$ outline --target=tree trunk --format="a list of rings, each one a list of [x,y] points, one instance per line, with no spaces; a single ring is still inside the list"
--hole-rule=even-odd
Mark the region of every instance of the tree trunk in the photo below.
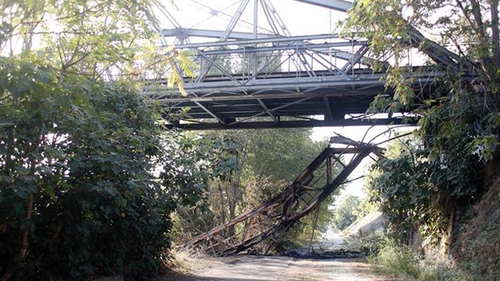
[[[235,216],[236,197],[235,199],[234,196],[234,187],[232,183],[227,183],[226,188],[226,192],[227,196],[229,216],[229,221],[231,221]],[[232,236],[235,234],[235,230],[234,225],[228,228],[228,236]]]
[[[500,68],[500,54],[499,23],[499,18],[498,14],[499,12],[498,10],[499,0],[491,0],[491,18],[492,40],[492,49],[494,61],[495,69],[496,69]]]
[[[25,261],[28,254],[29,246],[29,231],[30,225],[29,227],[29,223],[26,229],[22,230],[21,240],[21,244],[19,252],[17,257],[15,257],[13,263],[10,268],[6,269],[0,277],[0,281],[5,281],[10,280],[16,269]],[[28,197],[25,215],[25,219],[27,222],[31,221],[33,211],[34,199],[34,194],[30,193]],[[37,161],[36,163],[36,158],[32,156],[30,160],[30,168],[31,170],[29,175],[34,176],[35,172]]]
[[[221,222],[218,224],[222,224],[226,222],[225,215],[225,210],[224,197],[223,192],[222,185],[220,182],[218,183],[220,198],[220,205],[219,212],[220,210]]]

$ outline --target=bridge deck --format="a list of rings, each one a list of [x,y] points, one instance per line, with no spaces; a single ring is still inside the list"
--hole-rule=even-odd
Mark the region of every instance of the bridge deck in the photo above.
[[[236,30],[237,23],[250,23],[241,18],[248,10],[250,0],[241,0],[224,30],[212,30],[197,28],[183,28],[173,20],[174,28],[162,30],[163,37],[176,37],[175,50],[169,53],[185,54],[200,67],[192,71],[196,77],[184,77],[184,96],[180,91],[168,88],[165,81],[158,79],[146,82],[144,92],[153,100],[166,108],[169,125],[189,129],[226,129],[292,127],[332,126],[403,123],[405,111],[400,114],[368,116],[366,112],[377,95],[393,96],[393,89],[385,87],[383,79],[386,70],[395,64],[393,55],[390,49],[380,57],[372,57],[369,40],[352,33],[351,37],[331,33],[293,36],[280,17],[270,0],[254,1],[253,18],[253,33]],[[438,69],[459,70],[459,57],[440,45],[427,39],[417,30],[409,26],[407,43],[409,56],[408,63],[415,93],[420,97],[428,97],[433,89],[435,78],[443,75]],[[346,11],[354,3],[341,0],[296,0],[306,4],[338,11]],[[412,53],[425,55],[416,65],[410,61]],[[434,68],[423,66],[425,61],[433,63]],[[178,64],[175,71],[182,73],[183,68]],[[196,42],[191,43],[190,38],[201,39]]]
[[[365,114],[376,95],[393,95],[392,89],[386,89],[381,79],[383,74],[375,73],[365,69],[359,69],[348,75],[332,75],[326,71],[316,73],[317,77],[298,76],[293,77],[293,73],[272,73],[261,79],[256,79],[243,84],[238,79],[232,80],[221,77],[207,76],[203,82],[187,82],[184,86],[188,96],[183,96],[178,92],[165,90],[167,86],[161,83],[148,85],[150,93],[154,93],[155,101],[164,105],[173,115],[177,113],[181,121],[177,122],[173,120],[173,125],[188,129],[229,129],[295,127],[337,126],[356,125],[385,124],[399,124],[412,121],[408,119],[404,120],[403,116],[391,117],[387,114],[369,117]],[[432,81],[439,73],[422,71],[415,75],[415,90],[420,92],[424,89],[429,89]]]

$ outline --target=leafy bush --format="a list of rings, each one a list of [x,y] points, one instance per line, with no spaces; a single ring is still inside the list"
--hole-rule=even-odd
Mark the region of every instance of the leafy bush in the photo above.
[[[399,244],[393,240],[385,238],[387,239],[381,241],[381,246],[377,253],[369,257],[370,262],[378,266],[378,269],[384,272],[405,280],[426,281],[462,281],[473,280],[470,276],[459,270],[443,262],[439,262],[437,259],[430,260],[426,260],[416,255],[409,247]]]
[[[24,87],[18,82],[2,83],[5,88],[0,93],[0,120],[8,120],[9,124],[0,127],[0,273],[5,280],[86,280],[100,276],[123,275],[140,279],[153,275],[160,270],[169,244],[168,233],[171,226],[169,215],[172,210],[172,205],[166,191],[152,175],[156,160],[161,158],[157,127],[153,113],[134,90],[124,85],[88,85],[74,81],[65,88],[56,86],[55,71],[26,64],[17,64],[31,85]],[[1,77],[8,77],[5,72],[13,73],[9,63],[3,63]]]

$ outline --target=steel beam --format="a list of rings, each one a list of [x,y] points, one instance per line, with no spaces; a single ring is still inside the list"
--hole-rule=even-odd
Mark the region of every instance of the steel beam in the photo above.
[[[298,2],[299,2],[318,6],[338,11],[343,12],[347,12],[349,9],[353,7],[353,2],[338,0],[294,0]]]
[[[314,35],[291,36],[286,37],[282,36],[278,37],[262,38],[245,40],[231,41],[204,42],[197,43],[185,44],[176,45],[176,49],[194,49],[206,47],[224,47],[236,45],[257,45],[267,43],[272,43],[276,44],[281,43],[301,41],[323,40],[332,39],[339,39],[349,41],[351,45],[352,43],[350,39],[341,38],[338,34],[312,34]],[[368,41],[366,40],[357,40],[356,43],[359,44]]]
[[[242,122],[231,125],[228,125],[220,123],[184,123],[167,125],[167,127],[178,128],[186,130],[222,130],[245,129],[259,129],[282,128],[303,128],[326,127],[366,126],[379,125],[400,125],[404,124],[411,125],[416,125],[418,120],[417,118],[403,119],[405,118],[387,118],[383,119],[360,119],[324,120],[296,120],[288,121],[281,119],[280,123],[273,120],[267,121],[254,121]]]
[[[214,38],[219,39],[224,35],[224,31],[216,30],[197,29],[189,28],[180,28],[168,29],[163,29],[160,34],[165,37],[175,37],[185,39],[183,38],[193,37]],[[246,32],[242,32],[232,31],[226,39],[235,40],[245,40],[269,38],[274,38],[277,36],[272,34],[257,33],[256,36],[252,33]],[[180,43],[177,47],[182,46]]]

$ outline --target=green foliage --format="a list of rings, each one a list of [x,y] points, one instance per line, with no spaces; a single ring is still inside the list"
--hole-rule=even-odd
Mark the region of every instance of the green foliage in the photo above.
[[[414,1],[378,0],[374,1],[357,1],[345,25],[345,33],[357,32],[356,36],[370,38],[370,56],[376,58],[386,58],[389,49],[392,56],[384,80],[389,93],[393,93],[391,97],[378,97],[372,105],[375,112],[393,112],[403,108],[420,117],[414,143],[409,143],[399,147],[393,157],[380,161],[375,169],[372,198],[379,201],[382,209],[389,219],[394,234],[401,240],[409,239],[409,232],[418,227],[426,237],[441,238],[455,211],[475,200],[482,191],[483,185],[476,172],[478,160],[491,160],[498,143],[498,109],[499,103],[498,94],[500,58],[498,22],[498,1]],[[457,53],[456,65],[437,65],[433,58],[427,55],[431,41],[423,40],[419,46],[411,46],[410,32],[417,30],[430,31],[433,40]],[[439,71],[444,74],[433,81],[431,93],[424,93],[414,78],[422,69]],[[427,60],[425,68],[417,69],[408,67],[415,52]],[[380,71],[384,69],[374,64],[374,69]],[[472,74],[474,79],[463,79]]]
[[[165,136],[164,142],[167,143],[163,169],[161,177],[168,188],[177,205],[193,206],[201,200],[204,193],[207,189],[210,181],[216,179],[226,180],[234,173],[240,169],[237,160],[239,149],[238,143],[228,137],[221,139],[216,139],[209,137],[202,137],[185,133],[178,132]]]
[[[376,255],[371,257],[370,260],[373,263],[381,266],[390,273],[396,275],[400,274],[404,274],[405,280],[417,280],[417,279],[421,273],[421,269],[419,265],[419,259],[415,255],[411,249],[404,246],[399,245],[392,240],[386,240],[380,242],[384,243]]]
[[[340,200],[338,204],[334,210],[334,215],[332,221],[333,224],[337,230],[342,231],[348,227],[364,214],[361,209],[360,200],[358,197],[350,194],[345,194]]]
[[[446,226],[447,214],[445,208],[440,200],[458,198],[460,194],[454,193],[459,185],[468,186],[467,174],[460,174],[464,170],[456,171],[452,170],[438,161],[430,161],[425,156],[429,153],[420,146],[413,145],[401,141],[387,150],[392,157],[380,160],[373,168],[369,192],[372,200],[380,202],[380,208],[388,218],[389,229],[395,237],[408,244],[414,225],[422,225],[421,230],[425,236],[438,239]]]
[[[182,242],[215,226],[216,220],[215,215],[221,212],[215,207],[211,206],[217,193],[211,194],[210,187],[215,182],[227,182],[231,180],[233,175],[240,171],[238,156],[241,150],[238,142],[229,136],[224,136],[220,138],[216,136],[204,136],[188,133],[178,133],[167,136],[165,141],[169,143],[167,147],[161,177],[176,208],[176,213],[174,217],[175,224],[173,236],[176,241]],[[213,202],[216,207],[218,202]]]
[[[368,198],[360,198],[354,195],[350,194],[345,194],[339,198],[339,201],[334,210],[332,211],[333,215],[332,222],[334,226],[337,230],[342,231],[349,227],[355,222],[370,212],[376,209],[375,205],[370,203]]]
[[[4,91],[1,107],[2,118],[8,118],[13,125],[0,127],[0,142],[3,148],[0,154],[2,171],[0,179],[0,207],[2,215],[0,223],[5,230],[0,236],[2,262],[0,268],[4,277],[11,275],[15,280],[32,279],[63,279],[82,280],[103,275],[124,274],[132,277],[141,278],[153,275],[161,269],[169,243],[167,233],[171,226],[169,215],[172,210],[166,193],[152,176],[155,160],[161,154],[155,117],[136,92],[126,86],[100,86],[95,84],[92,92],[78,93],[76,88],[64,91],[38,91],[37,85],[29,86],[30,91],[19,97]],[[45,72],[43,87],[54,86],[45,82],[51,78],[50,71]]]
[[[309,138],[310,130],[306,129],[266,129],[268,130],[250,131],[239,131],[235,133],[243,146],[243,152],[244,160],[242,164],[245,169],[243,174],[244,178],[250,178],[253,176],[260,178],[270,177],[274,181],[284,181],[291,182],[314,158],[317,154],[323,150],[326,144],[322,142],[315,143]]]
[[[431,281],[456,281],[479,280],[477,279],[473,279],[467,274],[448,264],[440,262],[434,259],[432,260],[427,260],[418,256],[409,248],[389,239],[386,239],[380,242],[380,248],[377,253],[369,257],[370,262],[376,265],[382,272],[391,274],[398,280]]]
[[[500,203],[500,180],[496,179],[492,186],[474,206],[471,206],[462,220],[464,221],[457,230],[457,238],[452,248],[452,254],[458,261],[459,266],[466,270],[478,279],[491,280],[498,280],[500,276],[500,225],[498,221],[500,214],[499,201]]]
[[[0,20],[0,280],[87,280],[106,275],[124,275],[128,278],[143,279],[158,273],[162,268],[170,242],[168,234],[171,229],[170,214],[177,205],[176,199],[185,196],[178,192],[173,197],[171,188],[163,187],[155,175],[155,169],[164,158],[156,114],[145,104],[134,83],[148,70],[146,65],[139,71],[133,66],[143,63],[165,64],[151,46],[156,28],[152,8],[160,2],[139,0],[125,1],[106,0],[86,1],[3,1]]]

